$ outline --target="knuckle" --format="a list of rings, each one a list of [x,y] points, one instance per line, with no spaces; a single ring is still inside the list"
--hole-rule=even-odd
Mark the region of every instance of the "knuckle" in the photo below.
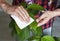
[[[21,9],[21,7],[19,6],[16,8]]]
[[[16,11],[18,11],[17,7],[15,10]]]

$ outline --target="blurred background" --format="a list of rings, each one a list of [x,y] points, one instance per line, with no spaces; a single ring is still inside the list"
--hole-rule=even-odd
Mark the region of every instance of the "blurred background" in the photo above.
[[[10,20],[9,15],[5,14],[2,10],[1,8],[0,10],[0,41],[15,41],[15,37],[12,37],[11,34],[11,29],[9,28],[9,24]],[[10,5],[12,2],[12,0],[7,0],[7,1]]]
[[[2,9],[0,9],[0,41],[16,41],[16,38],[11,36],[11,29],[9,27],[10,18],[9,15],[5,14],[2,10]],[[12,0],[7,0],[7,1],[9,4],[12,4]],[[58,1],[57,6],[60,5],[60,0]],[[56,23],[53,23],[57,25],[58,23],[56,22],[57,20],[55,21]],[[60,20],[59,20],[60,21]],[[56,24],[57,23],[57,24]],[[60,25],[60,24],[59,25]]]

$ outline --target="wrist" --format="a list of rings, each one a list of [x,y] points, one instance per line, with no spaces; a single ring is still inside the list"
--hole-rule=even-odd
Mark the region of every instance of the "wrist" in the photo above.
[[[12,6],[5,2],[0,2],[0,6],[3,10],[4,11],[6,12],[8,8],[8,7]]]
[[[5,3],[2,3],[0,6],[3,10],[3,11],[7,12],[6,11],[8,7]]]
[[[60,16],[60,9],[56,9],[54,12],[56,13],[56,16]]]
[[[0,1],[0,7],[6,3],[5,1],[1,0]]]
[[[55,16],[60,16],[60,11],[56,10],[54,11],[52,11],[55,18]]]

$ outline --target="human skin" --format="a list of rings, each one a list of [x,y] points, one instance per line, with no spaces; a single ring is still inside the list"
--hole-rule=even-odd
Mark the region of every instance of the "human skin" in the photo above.
[[[24,6],[13,6],[9,4],[4,0],[0,0],[0,6],[4,11],[5,12],[10,15],[14,15],[18,17],[21,21],[29,22],[30,18],[29,14],[28,13],[23,7]],[[36,20],[38,23],[37,27],[38,26],[40,26],[45,24],[52,18],[56,16],[60,16],[60,9],[57,9],[53,11],[45,11],[42,16],[41,16],[37,19]],[[51,1],[53,0],[49,0]],[[40,23],[40,21],[41,21],[41,22]]]
[[[41,26],[45,24],[52,18],[56,16],[60,16],[60,9],[57,9],[53,11],[43,11],[45,12],[41,15],[43,16],[41,16],[37,19],[35,20],[39,23],[38,24],[37,26]],[[51,3],[49,5],[55,0],[50,0]]]
[[[9,4],[4,0],[0,0],[0,6],[3,10],[5,12],[9,15],[14,15],[18,17],[21,21],[29,22],[30,18],[29,14],[28,13],[24,8],[23,6],[14,6]]]
[[[40,26],[45,24],[52,18],[56,16],[60,16],[60,9],[57,9],[53,11],[46,11],[37,19],[36,20],[38,23],[37,27],[38,26]]]

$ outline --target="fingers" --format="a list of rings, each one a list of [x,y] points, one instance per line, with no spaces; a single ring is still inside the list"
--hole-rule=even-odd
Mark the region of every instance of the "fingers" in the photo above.
[[[28,18],[30,17],[27,11],[21,6],[22,9],[25,13]]]
[[[18,11],[19,13],[23,18],[26,22],[29,22],[30,18],[27,11],[22,7],[18,7]]]
[[[37,26],[41,26],[45,24],[49,21],[49,18],[46,18],[44,19],[40,22],[39,22]]]
[[[46,18],[46,15],[44,14],[36,20],[38,22],[43,19]]]
[[[30,19],[30,17],[27,11],[21,6],[22,9],[26,16],[26,20],[29,21]]]
[[[24,21],[23,17],[21,15],[20,16],[18,12],[14,12],[14,15],[18,17],[21,21]]]
[[[20,11],[22,10],[18,11],[20,10],[16,10],[16,11],[18,14],[19,17],[20,15],[19,19],[20,17],[24,20],[22,21],[26,21],[24,14]]]
[[[16,16],[22,21],[29,22],[30,18],[27,11],[22,7],[17,7],[14,12],[13,12],[15,16]]]
[[[38,26],[40,26],[45,24],[50,20],[52,16],[50,11],[47,11],[43,13],[41,17],[40,17],[36,20],[38,23],[37,27]]]

